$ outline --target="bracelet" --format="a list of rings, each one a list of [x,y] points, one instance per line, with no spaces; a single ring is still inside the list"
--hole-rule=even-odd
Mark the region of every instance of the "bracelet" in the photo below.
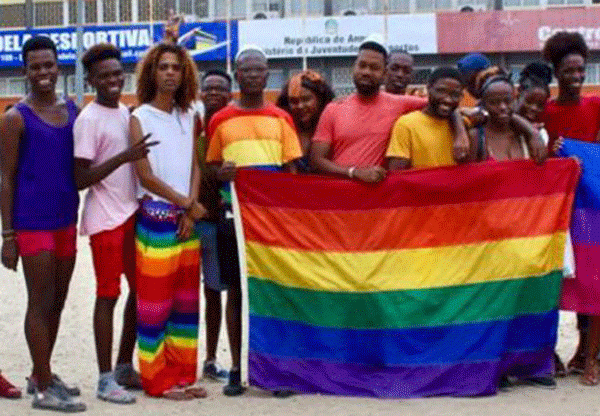
[[[355,167],[353,166],[349,168],[347,174],[349,178],[353,178],[354,170],[355,172]]]
[[[15,230],[13,229],[9,229],[7,230],[3,230],[2,233],[2,237],[14,236],[15,232]]]
[[[3,236],[3,240],[6,241],[14,241],[16,238],[14,234],[11,235]]]

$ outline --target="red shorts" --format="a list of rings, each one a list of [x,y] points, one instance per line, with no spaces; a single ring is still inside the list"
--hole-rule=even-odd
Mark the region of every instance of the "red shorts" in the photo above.
[[[118,298],[120,294],[120,285],[121,275],[124,274],[128,282],[131,293],[135,293],[135,215],[133,215],[122,225],[114,229],[101,232],[90,236],[90,241],[97,284],[97,297],[103,298],[114,299]]]
[[[55,254],[57,258],[65,259],[74,257],[76,252],[76,238],[77,234],[76,225],[74,224],[64,228],[56,230],[42,230],[16,231],[16,237],[17,245],[19,250],[19,254],[24,257],[37,255],[44,251],[48,251]]]

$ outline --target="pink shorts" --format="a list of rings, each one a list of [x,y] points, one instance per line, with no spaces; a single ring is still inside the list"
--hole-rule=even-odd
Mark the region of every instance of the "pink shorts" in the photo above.
[[[128,282],[131,293],[135,293],[135,215],[133,215],[122,225],[114,229],[100,232],[90,236],[90,243],[97,284],[97,288],[96,293],[98,298],[117,299],[120,294],[120,285],[121,275],[124,274]]]
[[[16,231],[16,237],[17,245],[19,250],[19,254],[24,257],[37,255],[44,251],[54,253],[57,258],[67,259],[75,256],[76,250],[76,237],[77,233],[75,224],[56,230],[42,230]]]

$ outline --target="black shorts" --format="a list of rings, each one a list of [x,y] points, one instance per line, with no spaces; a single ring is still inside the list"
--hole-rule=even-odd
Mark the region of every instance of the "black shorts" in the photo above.
[[[224,210],[219,216],[217,224],[217,248],[221,281],[229,287],[240,287],[241,281],[241,277],[239,260],[237,243],[235,231],[234,222],[232,218],[226,218]]]

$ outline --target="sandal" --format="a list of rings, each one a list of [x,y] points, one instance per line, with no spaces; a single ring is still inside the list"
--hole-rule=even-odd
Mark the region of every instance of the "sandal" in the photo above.
[[[10,382],[0,373],[0,397],[15,399],[21,398],[21,390],[15,386]]]
[[[560,358],[556,352],[554,354],[555,373],[555,377],[566,377],[567,373],[566,369]]]
[[[163,392],[162,397],[170,400],[179,401],[185,401],[194,399],[194,396],[190,393],[187,392],[185,388],[181,387],[173,387]]]
[[[189,394],[190,394],[195,398],[205,398],[208,396],[208,392],[202,387],[197,385],[194,385],[190,386],[184,387],[184,391]]]
[[[586,360],[585,371],[581,374],[580,379],[580,384],[588,386],[594,386],[600,384],[600,365],[596,359]]]

